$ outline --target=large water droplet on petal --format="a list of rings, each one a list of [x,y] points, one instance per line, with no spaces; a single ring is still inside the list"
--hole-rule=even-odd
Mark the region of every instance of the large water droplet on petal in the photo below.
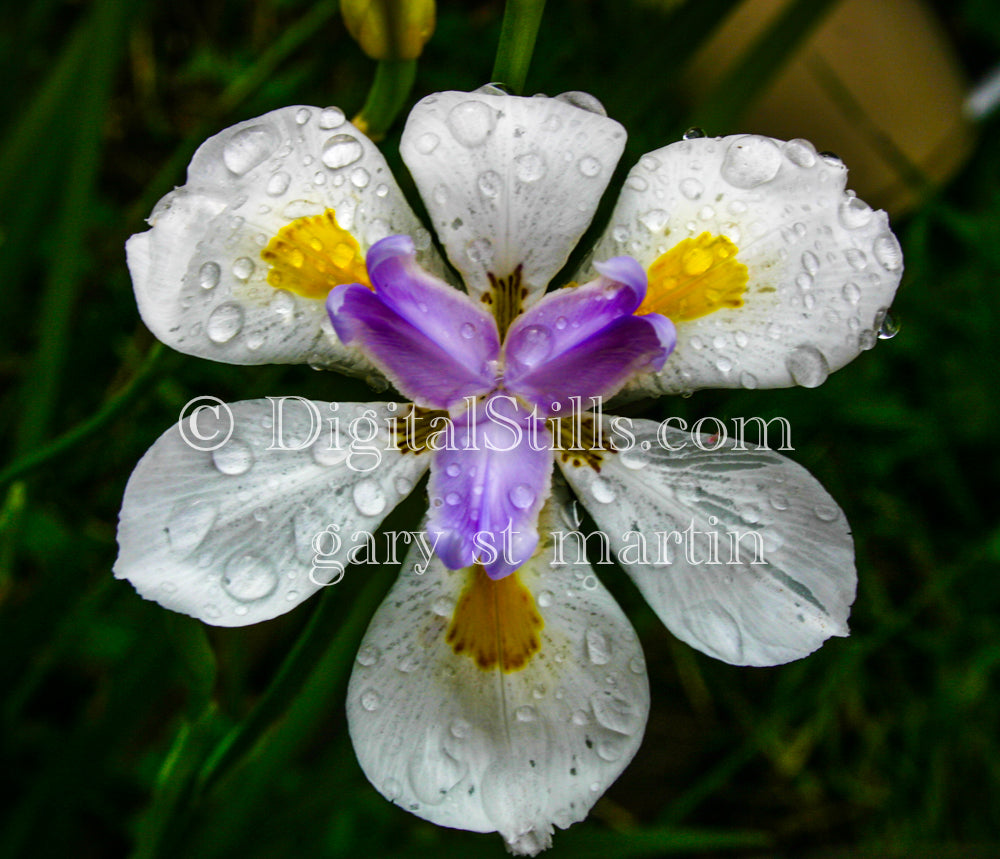
[[[373,689],[366,689],[361,695],[359,700],[364,710],[371,712],[377,710],[381,703],[381,696]]]
[[[599,160],[591,156],[584,156],[578,163],[578,169],[583,176],[590,178],[596,177],[601,172],[601,165]]]
[[[481,174],[478,179],[478,186],[481,193],[488,198],[493,198],[497,197],[503,187],[503,181],[500,175],[496,171],[488,170]]]
[[[591,662],[596,665],[603,665],[609,663],[611,656],[611,645],[609,640],[605,634],[596,628],[588,628],[585,635],[585,640],[587,655]]]
[[[627,736],[635,732],[641,720],[631,703],[620,695],[609,691],[601,691],[594,694],[590,699],[595,718],[601,725],[610,730]]]
[[[777,145],[769,139],[759,136],[747,135],[738,138],[730,144],[720,170],[722,178],[737,188],[748,189],[756,187],[774,179],[781,167],[782,155]]]
[[[345,122],[346,118],[344,112],[340,109],[336,107],[327,107],[321,111],[319,121],[320,128],[328,130],[339,127]]]
[[[877,261],[888,271],[896,271],[902,267],[902,252],[898,241],[892,233],[886,232],[876,238],[873,245],[873,253]]]
[[[291,181],[291,175],[284,171],[279,171],[271,176],[266,186],[266,192],[272,196],[279,196],[283,194],[287,191]]]
[[[267,126],[259,125],[242,129],[234,134],[226,143],[223,150],[223,161],[228,170],[238,176],[243,175],[261,163],[277,148],[279,140],[275,131]]]
[[[825,381],[829,375],[829,366],[823,354],[815,347],[808,345],[802,345],[793,350],[786,359],[786,367],[795,383],[804,387],[810,388],[817,387]]]
[[[218,512],[216,504],[203,500],[196,500],[190,503],[185,502],[176,506],[168,519],[166,529],[168,541],[172,550],[181,556],[186,555],[198,547],[207,535],[214,523]]]
[[[337,134],[328,139],[323,147],[321,159],[326,166],[331,169],[340,169],[358,161],[363,155],[363,146],[357,139],[347,134]]]
[[[199,285],[202,289],[209,290],[218,285],[221,275],[221,269],[218,263],[210,261],[205,263],[199,268],[198,281]]]
[[[545,162],[541,154],[537,152],[529,152],[516,157],[514,160],[515,174],[521,182],[530,183],[538,180],[546,173],[546,167]]]
[[[239,475],[248,471],[254,463],[254,456],[249,445],[238,439],[230,439],[227,443],[212,451],[213,463],[220,472],[227,475]]]
[[[616,494],[611,485],[605,479],[596,476],[592,481],[590,486],[590,490],[595,500],[601,503],[610,503],[615,500]]]
[[[238,334],[243,325],[244,314],[242,308],[234,303],[224,303],[215,308],[209,317],[206,326],[206,331],[210,340],[217,344],[223,344],[229,341]]]
[[[853,196],[844,199],[839,206],[839,218],[843,226],[848,229],[855,229],[863,227],[869,223],[873,215],[872,209],[862,200]]]
[[[233,598],[243,602],[257,601],[271,595],[277,587],[278,579],[277,572],[270,561],[251,554],[236,556],[227,563],[222,581],[223,590]]]
[[[535,367],[549,356],[552,346],[552,335],[550,329],[543,325],[529,325],[520,331],[516,339],[515,354],[518,361],[528,367]]]
[[[479,101],[469,100],[456,105],[450,112],[447,121],[448,126],[456,140],[461,144],[470,148],[483,144],[496,125],[497,117],[493,109],[483,102]]]
[[[536,497],[536,493],[531,487],[526,484],[518,484],[509,491],[508,495],[510,502],[515,508],[522,509],[528,509],[534,502]]]
[[[352,491],[352,497],[357,508],[363,515],[375,516],[381,513],[386,507],[386,500],[385,495],[379,483],[372,479],[365,479],[356,484]]]

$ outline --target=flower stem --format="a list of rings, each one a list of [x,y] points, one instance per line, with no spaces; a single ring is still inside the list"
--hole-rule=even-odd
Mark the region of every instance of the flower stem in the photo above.
[[[414,83],[416,70],[416,60],[379,60],[374,80],[366,101],[360,112],[352,121],[371,139],[377,141],[384,137],[408,99]]]
[[[512,92],[520,95],[523,91],[544,7],[544,0],[507,0],[496,58],[492,74],[493,81],[504,85]]]

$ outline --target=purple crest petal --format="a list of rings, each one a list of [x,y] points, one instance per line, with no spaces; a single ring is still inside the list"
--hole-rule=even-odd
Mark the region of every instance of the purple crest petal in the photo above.
[[[646,277],[640,266],[629,257],[617,257],[600,265],[601,279],[582,286],[562,289],[548,295],[520,316],[510,327],[505,343],[504,386],[550,414],[566,407],[572,397],[608,397],[616,393],[634,374],[660,369],[674,345],[673,325],[655,313],[640,317],[633,316],[645,296]]]
[[[459,569],[479,562],[493,579],[502,578],[517,569],[532,556],[539,539],[537,524],[539,511],[550,492],[553,457],[551,438],[545,422],[518,406],[514,398],[500,394],[478,403],[474,412],[468,412],[453,421],[454,435],[447,446],[434,454],[428,491],[431,502],[427,526],[436,552],[448,568]]]
[[[373,245],[366,260],[374,291],[357,284],[337,287],[328,295],[327,306],[334,329],[343,342],[357,344],[400,391],[421,406],[447,409],[467,396],[485,395],[496,387],[494,364],[499,354],[499,337],[493,317],[461,292],[423,271],[415,261],[412,241],[407,236],[392,236]]]

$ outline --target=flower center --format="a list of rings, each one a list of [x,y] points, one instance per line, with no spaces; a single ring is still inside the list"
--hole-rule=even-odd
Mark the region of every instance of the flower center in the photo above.
[[[481,565],[477,564],[468,569],[469,580],[456,605],[446,638],[455,654],[467,654],[481,670],[488,671],[498,668],[506,674],[522,670],[541,646],[540,635],[544,622],[536,607],[532,594],[520,580],[516,572],[496,580],[490,578]]]
[[[742,306],[748,278],[747,267],[736,259],[738,248],[729,238],[705,232],[696,237],[685,239],[655,260],[648,270],[648,288],[646,296],[636,313],[641,315],[653,312],[659,313],[676,322],[688,321],[702,317],[722,308],[736,308]]]
[[[271,265],[267,278],[270,285],[313,299],[324,299],[336,285],[358,283],[371,287],[358,241],[338,224],[333,209],[327,209],[323,214],[299,218],[283,227],[261,253],[261,257]]]

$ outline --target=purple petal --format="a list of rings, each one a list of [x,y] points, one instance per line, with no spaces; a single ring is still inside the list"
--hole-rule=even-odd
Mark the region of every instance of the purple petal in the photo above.
[[[634,374],[660,369],[676,343],[672,322],[654,313],[639,317],[633,315],[645,296],[645,274],[636,262],[628,257],[618,257],[598,266],[603,275],[599,280],[579,287],[560,290],[545,297],[516,320],[509,330],[505,344],[504,387],[536,405],[547,414],[558,412],[571,402],[570,398],[610,397]]]
[[[478,404],[476,410],[453,421],[454,436],[434,454],[428,491],[431,502],[427,525],[437,554],[450,569],[459,569],[480,562],[492,578],[502,578],[518,568],[531,557],[538,543],[537,521],[539,512],[550,491],[553,456],[551,439],[545,422],[518,406],[514,398],[500,394]]]
[[[335,287],[326,303],[334,329],[343,342],[357,344],[399,390],[421,406],[447,409],[467,396],[480,396],[495,389],[495,365],[499,352],[499,338],[493,317],[466,295],[423,271],[415,261],[412,241],[407,236],[392,236],[373,245],[366,260],[374,291],[357,284]]]

